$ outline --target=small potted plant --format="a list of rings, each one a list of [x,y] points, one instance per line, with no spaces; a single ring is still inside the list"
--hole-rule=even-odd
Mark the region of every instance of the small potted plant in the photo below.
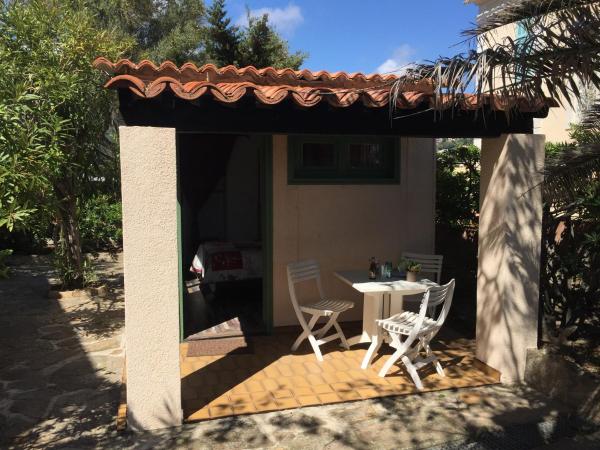
[[[421,270],[421,264],[411,260],[405,259],[399,264],[399,270],[404,269],[406,272],[406,277],[407,281],[413,282],[417,281],[417,275]]]

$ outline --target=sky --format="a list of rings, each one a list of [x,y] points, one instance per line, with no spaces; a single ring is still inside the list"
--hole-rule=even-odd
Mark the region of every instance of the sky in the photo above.
[[[474,23],[478,8],[471,4],[465,5],[463,0],[303,0],[227,0],[227,8],[233,21],[242,26],[246,21],[246,7],[250,9],[252,14],[269,13],[271,22],[288,42],[292,50],[302,50],[310,53],[302,67],[312,70],[321,70],[371,73],[378,72],[393,72],[411,62],[429,60],[441,55],[450,56],[465,49],[460,32]]]

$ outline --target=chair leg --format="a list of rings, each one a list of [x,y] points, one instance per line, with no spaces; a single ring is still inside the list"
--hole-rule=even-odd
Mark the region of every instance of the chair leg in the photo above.
[[[319,339],[323,338],[336,321],[339,314],[335,314],[331,315],[327,323],[319,330],[315,334],[315,338]]]
[[[377,352],[381,346],[383,341],[382,337],[376,335],[372,337],[372,341],[366,354],[362,362],[361,367],[363,370],[368,368],[374,356]]]
[[[437,372],[441,377],[445,377],[445,373],[443,367],[437,358],[437,356],[433,362]]]
[[[389,357],[380,371],[378,375],[380,377],[385,377],[385,376],[395,362],[403,355],[404,351],[404,349],[398,349]]]
[[[296,351],[301,343],[308,337],[311,336],[311,331],[314,326],[316,323],[319,317],[318,315],[313,315],[307,325],[307,329],[304,329],[303,331],[293,344],[291,348],[292,351]]]
[[[402,362],[403,362],[407,370],[418,390],[423,390],[423,386],[419,376],[416,368],[412,363],[410,359],[406,356],[402,356]]]
[[[341,341],[341,345],[347,350],[349,350],[349,345],[343,332],[343,331],[337,321],[337,316],[340,314],[336,314],[335,317],[333,324],[338,334]]]
[[[323,361],[323,357],[316,339],[312,334],[309,334],[308,339],[315,353],[317,360],[321,362]]]
[[[441,377],[445,377],[445,373],[443,368],[441,364],[438,359],[433,352],[428,342],[424,344],[424,346],[427,358],[428,357],[432,357],[434,358],[432,362],[437,372]]]

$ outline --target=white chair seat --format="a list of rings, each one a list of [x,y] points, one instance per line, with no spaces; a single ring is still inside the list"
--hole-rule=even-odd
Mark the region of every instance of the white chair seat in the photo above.
[[[301,305],[300,308],[303,312],[309,313],[318,312],[325,314],[341,313],[349,309],[353,308],[354,304],[353,302],[342,300],[328,299],[325,299],[312,303],[304,305]]]
[[[407,335],[414,329],[419,318],[419,314],[410,311],[406,311],[395,315],[387,319],[377,320],[378,325],[382,327],[385,330],[392,333],[397,333]],[[436,321],[430,318],[425,317],[422,325],[419,331],[419,334],[426,334],[436,326]]]

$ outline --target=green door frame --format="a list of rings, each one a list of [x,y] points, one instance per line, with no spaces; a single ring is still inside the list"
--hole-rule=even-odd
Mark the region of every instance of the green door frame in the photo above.
[[[262,142],[259,149],[260,161],[260,186],[262,201],[262,218],[261,228],[263,255],[263,298],[262,302],[263,318],[267,333],[271,335],[273,328],[273,166],[272,147],[273,135],[262,135]],[[184,311],[183,304],[184,294],[182,250],[181,205],[181,192],[180,159],[179,140],[176,136],[177,180],[177,239],[179,290],[179,329],[180,342],[184,341]]]

